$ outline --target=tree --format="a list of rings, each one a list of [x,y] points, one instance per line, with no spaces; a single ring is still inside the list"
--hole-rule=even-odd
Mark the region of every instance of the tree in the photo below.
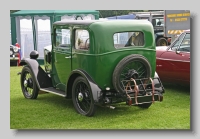
[[[145,10],[98,10],[99,12],[99,17],[102,18],[114,16],[123,15],[129,14],[131,12],[142,12]]]
[[[10,13],[13,13],[19,11],[21,10],[10,10]]]

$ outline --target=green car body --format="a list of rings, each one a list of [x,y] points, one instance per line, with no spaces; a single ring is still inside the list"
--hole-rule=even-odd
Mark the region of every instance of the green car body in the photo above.
[[[109,106],[113,103],[125,102],[129,105],[136,105],[148,108],[152,103],[152,101],[162,101],[162,93],[164,93],[164,89],[155,70],[156,68],[156,55],[154,33],[153,27],[151,23],[147,21],[135,20],[87,20],[55,21],[52,30],[52,46],[46,47],[44,50],[44,61],[45,71],[41,68],[36,59],[38,54],[36,50],[30,54],[31,58],[26,58],[21,60],[21,65],[25,65],[25,67],[29,67],[30,70],[22,70],[21,81],[22,90],[27,99],[27,86],[34,89],[33,90],[29,98],[37,98],[37,91],[40,90],[55,94],[72,99],[75,107],[78,113],[88,116],[93,116],[96,106],[96,105]],[[152,81],[146,86],[151,86],[150,91],[145,91],[145,88],[142,89],[142,84],[138,84],[143,77],[147,83],[151,77]],[[130,88],[129,93],[127,93],[128,89],[124,86],[133,81],[128,78],[133,79],[134,76],[137,81],[137,83]],[[32,72],[31,76],[34,83],[30,84],[28,79],[24,79],[25,73],[27,72]],[[133,73],[130,77],[128,72]],[[88,105],[88,109],[84,107]],[[138,94],[136,90],[138,87]],[[144,96],[148,93],[148,96]]]

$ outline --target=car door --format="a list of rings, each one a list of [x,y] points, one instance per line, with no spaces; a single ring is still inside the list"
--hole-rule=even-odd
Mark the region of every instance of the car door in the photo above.
[[[185,33],[185,35],[182,42],[178,48],[176,52],[178,56],[179,54],[182,58],[182,61],[180,62],[184,63],[181,68],[180,71],[181,80],[185,82],[190,82],[190,33]]]
[[[160,58],[162,59],[162,74],[163,72],[165,76],[165,80],[171,81],[174,82],[189,82],[190,80],[190,43],[189,43],[185,45],[184,42],[186,39],[190,38],[190,34],[183,33],[177,40],[172,47],[163,53]]]
[[[58,88],[64,91],[65,91],[66,86],[66,82],[68,77],[71,72],[72,53],[71,50],[71,30],[68,28],[57,28],[55,31],[56,34],[54,40],[55,40],[54,45],[53,51],[54,53],[54,65],[53,69],[55,74],[53,75],[56,86],[56,88]]]

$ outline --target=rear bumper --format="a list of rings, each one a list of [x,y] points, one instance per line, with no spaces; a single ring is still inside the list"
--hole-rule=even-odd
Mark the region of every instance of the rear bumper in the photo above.
[[[154,95],[150,94],[151,95],[139,95],[141,96],[127,98],[126,103],[128,105],[135,105],[147,103],[153,103],[157,101],[162,102],[163,100],[163,95],[159,93],[155,93]]]
[[[143,81],[148,80],[147,78],[143,79],[138,79],[137,84],[130,83],[133,81],[125,80],[123,81],[124,91],[125,92],[116,92],[115,90],[111,91],[102,91],[97,95],[99,96],[98,100],[98,104],[103,105],[105,105],[115,103],[126,102],[127,105],[135,105],[147,103],[153,103],[156,101],[162,102],[163,100],[163,94],[165,91],[165,90],[158,76],[154,78],[152,78],[150,82],[146,83]],[[136,89],[136,85],[138,89],[137,91]],[[129,85],[131,86],[128,86]]]

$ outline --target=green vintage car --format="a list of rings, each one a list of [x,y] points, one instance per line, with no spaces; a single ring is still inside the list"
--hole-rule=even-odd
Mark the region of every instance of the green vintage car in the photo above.
[[[32,51],[29,58],[22,59],[20,64],[24,66],[21,72],[21,87],[24,97],[30,99],[36,99],[40,91],[46,92],[72,99],[76,111],[81,114],[87,116],[93,116],[97,107],[102,106],[109,107],[115,109],[114,104],[119,103],[123,103],[129,106],[138,106],[142,108],[148,108],[156,101],[162,101],[163,99],[164,88],[155,70],[156,68],[156,57],[154,33],[153,26],[149,21],[139,20],[68,20],[55,22],[52,29],[52,45],[44,48],[44,68],[41,67],[37,61],[38,53],[37,51]]]

